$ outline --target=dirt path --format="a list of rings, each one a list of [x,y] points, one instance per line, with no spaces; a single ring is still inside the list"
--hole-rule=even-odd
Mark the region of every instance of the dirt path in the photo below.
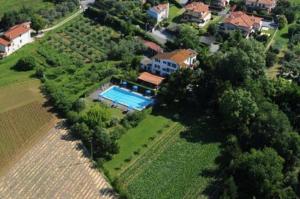
[[[60,27],[71,20],[76,17],[82,13],[83,13],[84,10],[83,9],[79,9],[77,12],[67,18],[55,25],[49,28],[41,30],[40,32],[43,33],[56,29]]]
[[[95,169],[91,168],[91,164],[83,149],[80,141],[75,140],[64,130],[60,130],[53,128],[46,136],[20,159],[5,175],[0,177],[0,198],[3,199],[52,199],[54,198],[73,199],[80,198],[78,199],[115,198],[111,187],[102,174]]]

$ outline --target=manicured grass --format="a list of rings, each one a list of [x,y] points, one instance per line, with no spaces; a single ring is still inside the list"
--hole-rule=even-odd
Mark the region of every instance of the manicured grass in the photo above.
[[[19,82],[27,81],[29,78],[29,76],[33,74],[33,71],[27,72],[19,72],[12,69],[12,68],[17,62],[21,57],[24,57],[35,54],[36,48],[38,45],[38,43],[32,43],[25,46],[17,51],[13,54],[7,57],[2,60],[0,60],[0,87],[6,85],[14,83]]]
[[[182,14],[183,14],[184,10],[183,8],[179,8],[174,5],[171,5],[169,11],[169,16],[168,20],[171,21]]]
[[[129,198],[206,198],[214,194],[215,189],[210,187],[217,174],[211,175],[216,168],[216,159],[219,155],[220,151],[220,143],[214,137],[214,131],[204,124],[194,132],[200,137],[186,139],[183,132],[186,128],[178,123],[177,126],[163,138],[159,141],[137,160],[133,164],[133,165],[122,174],[118,181],[122,191],[128,194]]]
[[[131,129],[122,136],[118,142],[120,147],[120,153],[114,156],[112,160],[105,163],[104,167],[109,173],[110,177],[114,179],[118,175],[119,175],[122,169],[126,168],[129,163],[128,159],[134,159],[134,152],[139,150],[139,154],[146,150],[143,145],[147,144],[148,146],[151,141],[151,137],[156,136],[159,130],[164,129],[166,125],[172,123],[169,119],[161,116],[148,115],[136,128]]]
[[[53,6],[53,4],[44,0],[0,0],[0,17],[6,12],[12,10],[17,10],[23,7],[24,6],[35,9],[37,10],[41,8],[45,8],[51,6]]]

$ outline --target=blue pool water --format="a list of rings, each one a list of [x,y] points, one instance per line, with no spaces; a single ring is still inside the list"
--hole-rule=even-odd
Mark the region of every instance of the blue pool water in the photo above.
[[[99,96],[103,97],[112,101],[126,106],[130,108],[132,108],[136,110],[142,110],[149,105],[153,103],[153,100],[151,99],[125,89],[121,88],[117,86],[113,86],[99,94]]]

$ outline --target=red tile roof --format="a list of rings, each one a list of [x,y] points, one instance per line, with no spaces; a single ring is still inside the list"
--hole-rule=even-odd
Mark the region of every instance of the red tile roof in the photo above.
[[[180,49],[170,52],[157,54],[157,55],[152,58],[156,59],[167,59],[171,60],[180,65],[185,65],[184,62],[186,60],[191,57],[196,56],[197,54],[196,52],[190,49]]]
[[[267,5],[272,5],[277,1],[275,0],[246,0],[247,3],[253,3],[251,2],[255,3]]]
[[[10,41],[8,41],[0,37],[0,45],[3,46],[8,46],[10,43]]]
[[[162,82],[164,79],[165,78],[155,75],[152,74],[147,72],[144,72],[140,74],[138,78],[138,80],[139,80],[150,83],[156,86],[159,86]]]
[[[224,21],[224,23],[229,23],[238,26],[242,26],[250,29],[251,28],[256,24],[259,24],[261,22],[262,18],[257,17],[248,15],[243,12],[239,11],[235,12],[232,12]]]
[[[163,51],[163,49],[157,44],[153,42],[145,40],[142,40],[143,44],[148,48],[158,53],[162,53]]]
[[[200,13],[204,13],[209,12],[209,5],[207,5],[201,2],[193,2],[185,6],[185,9],[193,12]]]
[[[153,7],[152,8],[158,13],[160,13],[165,10],[168,9],[169,5],[169,3],[164,3],[166,4],[160,4]]]
[[[30,28],[23,24],[19,24],[19,25],[14,26],[10,28],[7,32],[4,33],[4,37],[5,37],[10,40],[12,40],[16,38],[29,31],[30,31]]]

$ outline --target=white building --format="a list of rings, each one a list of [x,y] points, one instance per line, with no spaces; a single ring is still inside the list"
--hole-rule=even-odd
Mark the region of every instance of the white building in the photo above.
[[[198,23],[204,24],[210,20],[211,18],[211,13],[209,10],[209,5],[207,5],[201,2],[193,2],[185,6],[184,20],[190,21]]]
[[[158,23],[164,20],[165,19],[167,19],[169,15],[169,3],[164,3],[166,4],[160,4],[156,6],[150,8],[147,12],[149,16],[155,19],[157,23]]]
[[[257,10],[265,10],[269,12],[272,12],[270,11],[276,7],[276,5],[277,1],[275,0],[245,0],[245,3],[248,8],[251,8]]]
[[[12,27],[7,31],[0,37],[0,57],[4,57],[9,55],[16,51],[25,45],[31,42],[32,41],[31,34],[30,23],[24,23]]]
[[[262,26],[262,18],[254,16],[248,15],[246,13],[239,11],[235,12],[231,12],[229,16],[226,17],[223,23],[220,27],[220,30],[224,32],[229,32],[233,30],[239,30],[247,37],[252,33],[253,33],[260,30]]]
[[[165,76],[169,75],[179,69],[182,68],[194,67],[196,62],[197,53],[194,51],[190,49],[178,49],[180,50],[171,51],[173,52],[160,53],[156,55],[149,60],[145,60],[141,63],[141,67],[142,69],[161,76]]]

